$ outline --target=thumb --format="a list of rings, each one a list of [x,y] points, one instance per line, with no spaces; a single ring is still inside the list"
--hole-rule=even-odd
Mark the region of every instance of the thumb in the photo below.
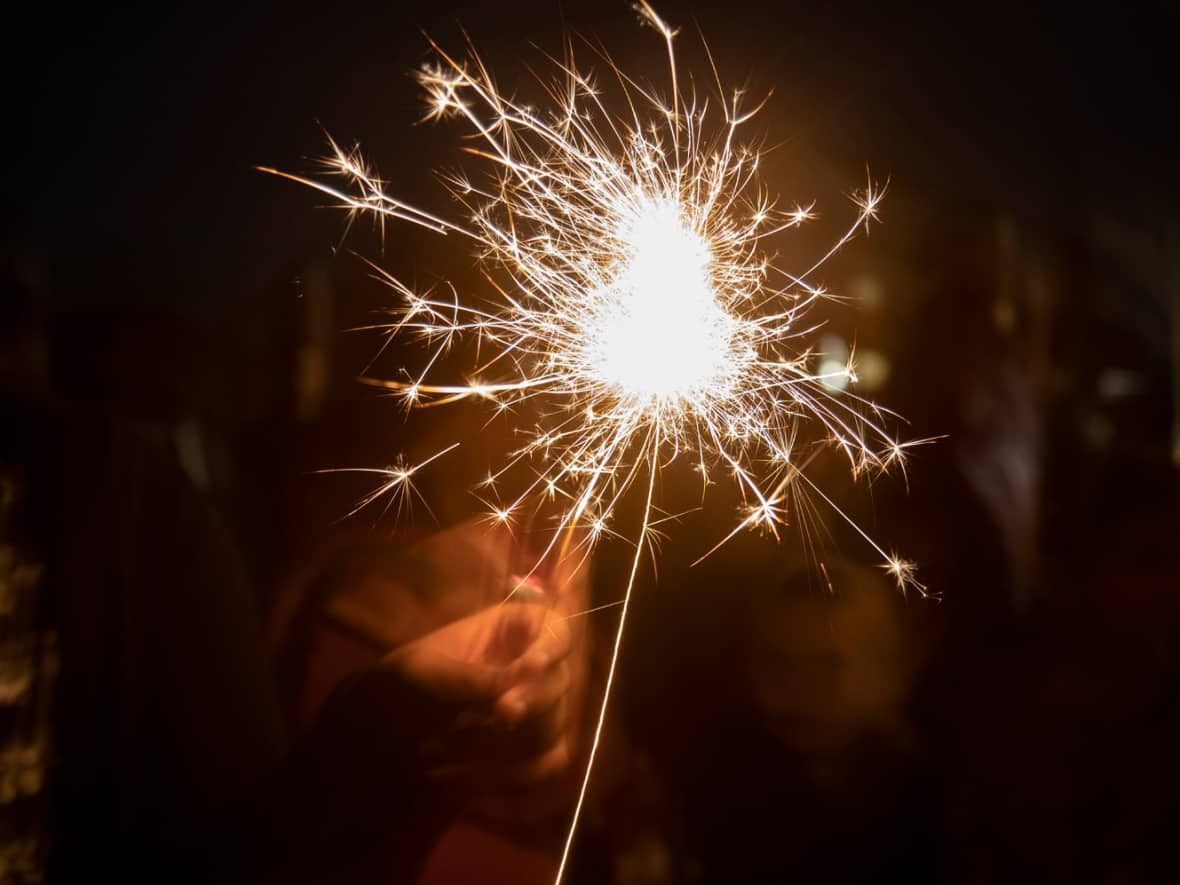
[[[489,644],[486,653],[489,660],[503,665],[507,665],[517,660],[535,641],[545,616],[546,610],[543,606],[532,603],[509,602],[503,604],[496,615],[497,619],[492,640]]]

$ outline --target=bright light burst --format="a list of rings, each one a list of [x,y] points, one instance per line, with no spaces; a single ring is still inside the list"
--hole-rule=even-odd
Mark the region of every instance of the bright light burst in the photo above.
[[[900,586],[925,592],[910,564],[884,551],[808,478],[799,444],[801,428],[841,451],[856,475],[901,465],[906,447],[890,434],[884,409],[841,389],[856,380],[851,363],[817,369],[804,316],[827,294],[814,280],[817,269],[875,217],[884,191],[871,181],[853,196],[856,214],[844,235],[809,267],[789,271],[775,263],[769,240],[815,217],[813,204],[780,208],[758,177],[759,152],[740,143],[737,133],[760,108],[743,106],[740,92],[725,96],[714,69],[715,105],[681,84],[673,44],[676,33],[642,0],[635,9],[667,44],[669,78],[666,95],[618,70],[597,48],[621,110],[608,110],[602,86],[588,70],[575,65],[572,40],[554,63],[555,77],[541,82],[550,104],[538,110],[500,92],[473,46],[459,59],[432,43],[438,60],[418,73],[432,119],[459,118],[477,139],[467,150],[491,167],[483,180],[444,176],[449,191],[466,210],[461,221],[434,215],[392,197],[358,153],[332,143],[326,170],[344,179],[342,186],[266,169],[329,194],[351,212],[404,221],[475,243],[492,296],[477,299],[418,292],[387,273],[383,277],[400,298],[390,333],[416,335],[431,352],[420,372],[380,383],[414,408],[482,397],[504,413],[532,400],[540,416],[479,491],[500,524],[554,499],[564,503],[545,556],[588,551],[607,532],[620,501],[632,490],[644,496],[642,523],[630,537],[636,544],[605,691],[608,698],[636,573],[655,532],[656,478],[671,462],[691,458],[706,485],[713,470],[729,475],[747,503],[729,537],[748,527],[777,531],[786,522],[788,493],[818,495],[865,539]],[[463,336],[475,340],[482,358],[465,379],[439,383],[441,357]],[[605,715],[605,697],[557,880],[565,868]],[[407,486],[414,469],[400,466],[383,488]]]

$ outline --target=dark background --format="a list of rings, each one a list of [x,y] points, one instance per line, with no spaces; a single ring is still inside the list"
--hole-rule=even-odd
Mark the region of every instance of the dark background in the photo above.
[[[810,881],[851,878],[872,865],[938,881],[1168,881],[1176,866],[1167,849],[1179,781],[1174,756],[1180,688],[1180,248],[1173,125],[1180,12],[1169,2],[1080,7],[1023,5],[665,4],[660,14],[681,26],[685,62],[699,61],[692,24],[699,21],[726,82],[775,96],[750,130],[774,145],[763,174],[787,202],[819,200],[818,243],[852,213],[844,195],[864,182],[866,162],[890,187],[879,226],[834,261],[826,283],[861,300],[829,317],[833,330],[889,367],[870,394],[911,419],[910,436],[947,435],[910,461],[910,483],[879,483],[865,515],[875,534],[918,559],[943,602],[900,601],[890,617],[915,652],[900,704],[911,736],[844,779],[877,799],[850,810],[814,785],[805,742],[787,751],[772,713],[715,702],[760,664],[707,666],[727,643],[745,647],[759,592],[812,599],[815,589],[740,548],[704,577],[671,570],[637,622],[667,646],[631,652],[625,718],[637,754],[657,760],[656,830],[686,880],[740,881],[773,863]],[[350,229],[310,191],[254,171],[255,163],[306,172],[324,148],[321,126],[344,143],[359,142],[401,197],[445,211],[448,202],[430,170],[462,163],[455,124],[417,125],[422,101],[409,72],[428,57],[421,30],[458,47],[463,25],[505,86],[529,87],[520,59],[539,61],[529,42],[555,49],[564,25],[602,40],[623,68],[660,76],[663,47],[623,3],[393,3],[163,6],[151,10],[23,8],[5,14],[5,194],[0,212],[5,387],[114,412],[168,443],[232,528],[265,609],[364,486],[352,478],[308,475],[320,467],[381,465],[415,442],[396,407],[354,384],[379,342],[344,330],[367,321],[387,297],[352,250],[414,281],[470,272],[471,256],[418,231],[391,228],[383,243],[362,221]],[[857,563],[856,543],[836,537],[844,556]],[[841,852],[861,839],[879,853]]]

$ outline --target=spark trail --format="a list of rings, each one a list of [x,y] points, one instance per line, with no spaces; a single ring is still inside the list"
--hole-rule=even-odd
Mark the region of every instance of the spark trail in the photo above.
[[[616,635],[587,765],[557,874],[562,879],[590,780],[640,563],[653,540],[658,474],[674,462],[691,459],[706,486],[715,471],[730,476],[746,505],[729,537],[744,529],[765,529],[776,536],[786,521],[788,494],[815,493],[856,529],[900,586],[925,593],[910,564],[886,552],[806,476],[800,439],[819,441],[844,454],[855,476],[902,466],[908,445],[892,436],[888,411],[831,383],[855,381],[853,365],[818,375],[807,312],[829,294],[813,280],[824,264],[876,217],[884,190],[870,181],[852,197],[856,209],[845,232],[808,267],[795,271],[777,265],[769,241],[814,218],[814,204],[780,207],[759,176],[760,153],[740,142],[739,133],[761,107],[745,107],[740,92],[725,93],[710,56],[711,99],[683,87],[674,46],[677,33],[643,0],[634,7],[666,44],[668,71],[667,95],[627,74],[595,48],[610,89],[575,61],[572,39],[552,62],[552,79],[539,79],[548,104],[535,108],[500,92],[473,45],[457,58],[432,41],[436,60],[416,75],[427,97],[427,119],[462,121],[475,140],[465,149],[487,167],[479,180],[457,173],[442,178],[463,211],[453,218],[425,211],[394,197],[358,152],[330,141],[324,180],[264,168],[328,195],[350,213],[409,223],[475,244],[488,291],[476,299],[419,292],[382,270],[382,277],[399,298],[387,331],[421,339],[429,354],[417,374],[373,382],[399,396],[410,409],[481,398],[509,416],[528,402],[539,419],[518,429],[523,441],[477,490],[495,522],[506,523],[556,500],[562,507],[538,566],[549,557],[588,553],[605,534],[622,534],[611,520],[627,493],[642,489],[645,502]],[[459,339],[475,340],[480,359],[464,378],[439,378],[444,356]],[[400,465],[384,488],[406,484],[417,468]]]

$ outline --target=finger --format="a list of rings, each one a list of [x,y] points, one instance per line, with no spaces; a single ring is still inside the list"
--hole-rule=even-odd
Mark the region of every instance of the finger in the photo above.
[[[571,681],[569,667],[563,662],[537,682],[512,688],[498,700],[490,718],[473,711],[467,711],[452,720],[445,733],[437,736],[430,757],[437,761],[450,760],[456,763],[464,759],[469,765],[481,761],[485,764],[514,762],[535,756],[549,749],[566,735],[569,705],[567,696]]]
[[[565,771],[571,761],[567,742],[562,740],[544,752],[528,759],[492,767],[483,772],[483,782],[490,786],[528,786],[554,777]]]
[[[498,714],[490,724],[490,733],[480,750],[488,755],[508,760],[524,758],[538,753],[550,747],[568,734],[570,706],[568,696],[563,692],[552,699],[546,699],[530,709],[526,715],[513,719],[508,719]]]
[[[535,676],[516,683],[499,697],[495,703],[493,711],[497,719],[509,726],[527,719],[545,715],[568,693],[571,683],[570,669],[567,661],[560,660]]]
[[[546,614],[546,607],[533,603],[512,601],[502,605],[495,612],[496,620],[493,637],[486,651],[488,659],[505,665],[517,660],[534,644],[542,627]]]
[[[538,629],[532,642],[521,654],[511,667],[513,681],[518,681],[544,672],[565,659],[571,651],[571,633],[567,623],[554,617],[547,617]]]
[[[481,786],[524,785],[560,773],[569,763],[570,755],[567,737],[561,732],[544,740],[534,739],[525,744],[518,735],[513,741],[480,728],[478,734],[451,735],[432,748],[433,752],[423,754],[426,776],[439,783],[464,783]]]

